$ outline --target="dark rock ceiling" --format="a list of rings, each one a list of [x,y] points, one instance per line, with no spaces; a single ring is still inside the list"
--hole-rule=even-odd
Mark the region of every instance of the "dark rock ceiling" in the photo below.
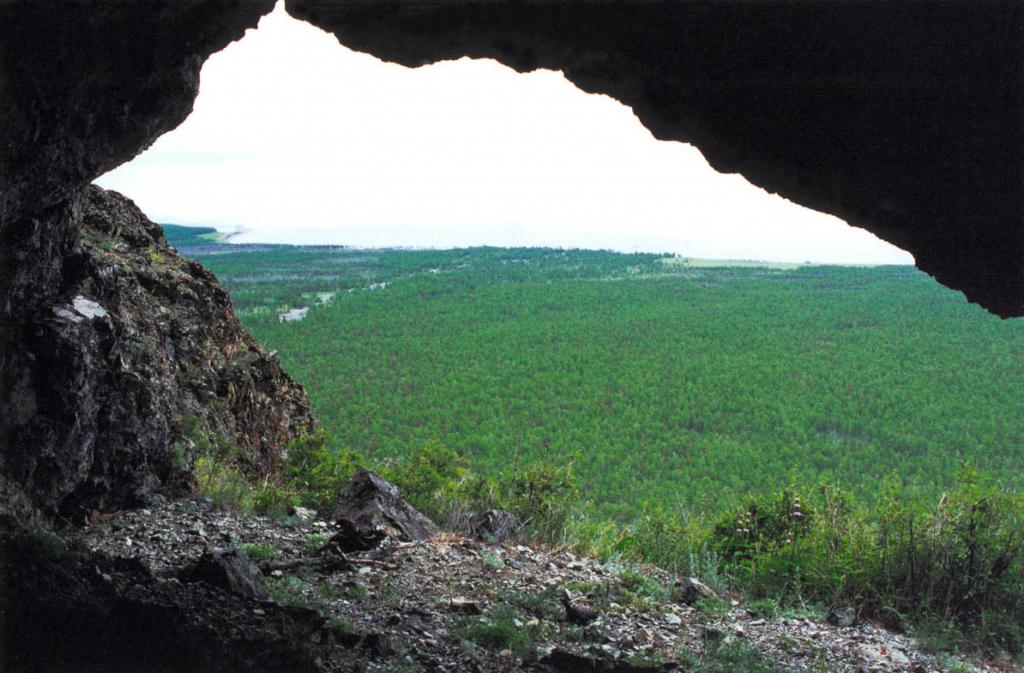
[[[919,267],[1000,316],[1024,315],[1024,3],[964,1],[903,2],[831,0],[550,2],[445,0],[429,2],[318,0],[286,0],[288,12],[334,33],[344,45],[410,66],[465,56],[494,58],[518,70],[558,69],[583,90],[607,94],[629,105],[657,138],[694,143],[718,171],[742,173],[753,183],[803,205],[837,215],[913,253]]]
[[[836,214],[914,253],[919,267],[1001,316],[1024,315],[1024,3],[1018,1],[740,0],[697,1],[383,0],[286,0],[289,13],[335,33],[342,44],[411,66],[462,56],[493,57],[519,70],[557,68],[584,90],[606,93],[629,105],[656,137],[695,143],[718,171],[740,172],[754,183],[804,205]],[[0,179],[0,247],[19,217],[59,205],[86,182],[137,154],[190,113],[200,66],[207,56],[237,38],[273,5],[267,0],[46,1],[0,3],[0,86],[6,106],[0,120]],[[0,286],[11,273],[9,260],[0,260]]]

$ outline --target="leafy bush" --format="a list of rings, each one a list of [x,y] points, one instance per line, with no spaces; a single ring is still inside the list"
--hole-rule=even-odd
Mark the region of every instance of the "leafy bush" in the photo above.
[[[554,587],[549,587],[537,592],[529,592],[519,591],[511,592],[506,598],[507,602],[543,620],[556,621],[562,619],[565,614],[564,609],[558,598],[558,592]]]
[[[473,472],[469,461],[454,451],[435,441],[425,445],[405,459],[385,465],[381,471],[383,476],[397,485],[406,499],[418,510],[437,522],[451,522],[464,512],[500,508],[511,512],[523,521],[525,534],[535,539],[554,542],[562,541],[568,523],[573,515],[578,496],[571,462],[561,465],[545,462],[537,462],[505,472],[497,477],[480,475]]]
[[[314,533],[307,538],[302,545],[302,553],[307,556],[312,556],[321,552],[324,548],[328,541],[326,537],[320,534]]]
[[[614,594],[614,601],[628,610],[640,612],[646,612],[668,600],[671,593],[669,589],[647,574],[635,569],[627,568],[620,571]]]
[[[849,495],[832,485],[824,484],[815,489],[802,488],[796,485],[773,495],[751,498],[746,505],[720,519],[711,534],[710,544],[722,554],[723,568],[734,586],[757,598],[775,598],[784,607],[803,605],[808,601],[827,604],[840,599],[859,600],[869,573],[874,540],[871,535],[866,512],[853,510]]]
[[[268,480],[260,484],[254,484],[238,465],[238,448],[228,440],[197,431],[191,421],[183,421],[183,427],[192,433],[190,438],[198,453],[194,469],[194,485],[196,494],[211,499],[214,508],[240,511],[279,518],[286,516],[292,506],[299,501],[294,491]]]
[[[756,617],[770,620],[775,619],[781,615],[781,609],[778,600],[773,598],[766,598],[762,599],[757,599],[747,602],[746,609],[750,614]]]
[[[722,551],[726,570],[735,586],[753,597],[777,600],[782,608],[810,601],[823,604],[839,601],[855,604],[866,614],[898,629],[910,624],[937,648],[944,642],[959,648],[964,634],[977,646],[991,651],[1024,652],[1024,554],[1024,498],[978,476],[975,470],[965,467],[957,487],[941,497],[937,505],[928,507],[896,478],[887,479],[876,507],[855,506],[851,497],[835,486],[824,485],[812,490],[793,487],[773,496],[752,499],[746,506],[719,521],[711,536],[712,544]]]
[[[935,648],[973,647],[1016,654],[1024,651],[1024,498],[965,468],[958,486],[930,506],[897,478],[888,479],[876,504],[859,503],[847,492],[829,482],[812,488],[795,484],[775,494],[752,497],[747,503],[720,518],[710,530],[683,513],[650,507],[630,526],[575,522],[571,531],[583,548],[604,558],[642,560],[701,579],[719,593],[728,587],[746,594],[751,609],[764,615],[805,613],[809,606],[842,602],[855,605],[867,616],[897,629],[911,628]]]
[[[271,483],[265,483],[254,489],[251,495],[253,510],[256,514],[277,518],[282,518],[288,515],[294,505],[298,504],[299,497],[294,493]]]
[[[638,561],[655,565],[671,571],[679,576],[695,576],[719,594],[728,590],[726,578],[723,574],[723,560],[721,555],[710,546],[710,530],[700,518],[692,517],[683,511],[672,511],[659,506],[648,506],[637,520],[625,527],[608,522],[599,524],[585,520],[574,520],[568,533],[573,542],[589,553],[606,560],[613,559],[619,564],[624,560]]]
[[[247,478],[234,466],[221,462],[210,456],[201,456],[195,463],[195,486],[197,494],[210,499],[214,508],[243,511],[253,511],[252,487]]]
[[[171,444],[168,448],[168,465],[172,473],[181,473],[187,471],[188,465],[184,442],[177,441]]]
[[[481,557],[481,562],[485,569],[493,571],[499,570],[504,567],[504,562],[498,554],[491,550],[486,550]]]
[[[239,448],[231,439],[220,434],[205,429],[200,417],[188,414],[177,418],[180,433],[186,444],[190,444],[196,456],[203,456],[208,457],[219,463],[226,464],[234,462],[239,457]]]
[[[343,485],[365,461],[361,455],[346,449],[330,449],[327,435],[322,428],[294,439],[288,444],[283,472],[286,484],[297,493],[302,504],[317,510],[329,508]]]
[[[578,500],[577,485],[573,472],[573,461],[560,465],[549,462],[537,461],[508,476],[503,485],[502,502],[505,508],[519,516],[529,534],[537,538],[551,542],[561,541]]]
[[[728,614],[730,608],[730,604],[719,598],[713,597],[707,597],[696,600],[693,605],[694,608],[706,616],[720,618]]]
[[[722,558],[713,550],[709,549],[707,543],[703,542],[697,550],[688,552],[687,574],[698,578],[706,585],[717,593],[724,593],[727,589],[726,579],[722,575]]]
[[[349,635],[355,635],[359,633],[357,627],[347,620],[340,618],[332,618],[327,621],[326,628],[330,631],[338,635],[344,636]]]
[[[800,495],[793,487],[771,496],[751,498],[745,506],[723,517],[714,528],[715,544],[728,562],[745,561],[789,547],[808,536],[814,516],[814,509],[808,506],[806,500],[802,504]]]
[[[987,648],[1015,653],[1024,652],[1024,568],[1024,498],[980,477],[973,468],[965,467],[957,489],[944,495],[936,507],[927,509],[907,499],[897,479],[890,480],[885,497],[878,508],[878,552],[873,580],[875,605],[889,603],[907,614],[955,621]]]
[[[309,588],[307,584],[294,575],[287,575],[280,578],[269,578],[266,583],[269,594],[279,604],[292,607],[311,607],[311,601],[306,593]]]
[[[382,470],[383,476],[399,487],[405,499],[415,508],[435,521],[445,521],[451,513],[452,507],[459,499],[461,482],[469,475],[469,463],[456,452],[433,440],[403,459],[386,466]]]
[[[963,650],[967,643],[960,625],[953,621],[933,618],[923,618],[912,628],[915,641],[922,650],[933,652],[945,651],[956,652]]]

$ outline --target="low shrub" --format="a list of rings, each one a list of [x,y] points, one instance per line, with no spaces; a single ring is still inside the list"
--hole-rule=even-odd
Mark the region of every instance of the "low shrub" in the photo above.
[[[77,552],[62,537],[50,531],[21,529],[7,534],[0,538],[0,552],[7,556],[7,559],[0,558],[0,564],[5,560],[15,560],[19,563],[28,563],[46,561],[61,561],[72,557]]]
[[[688,516],[685,512],[669,510],[659,507],[648,507],[636,521],[626,526],[606,522],[601,524],[580,520],[572,521],[569,536],[585,550],[601,559],[613,559],[645,562],[670,570],[678,575],[695,576],[720,594],[726,590],[726,579],[721,575],[722,563],[720,555],[708,546],[709,531],[699,520]]]
[[[537,592],[531,592],[515,591],[505,597],[507,602],[519,608],[540,619],[555,621],[562,619],[565,615],[564,608],[559,601],[556,589],[549,587]]]
[[[523,467],[517,467],[495,477],[474,474],[469,461],[454,451],[436,442],[431,442],[404,459],[390,463],[381,469],[382,475],[400,488],[404,497],[417,509],[437,522],[453,522],[461,513],[498,508],[514,513],[523,523],[523,536],[548,542],[562,542],[566,529],[576,510],[578,494],[571,461],[562,465],[546,462],[536,462]]]
[[[358,635],[359,631],[357,627],[347,620],[340,618],[332,618],[327,621],[326,628],[337,635],[344,636]]]
[[[780,550],[793,548],[795,544],[808,537],[815,514],[814,508],[807,503],[806,498],[801,504],[801,497],[794,487],[773,495],[753,498],[736,512],[728,514],[717,523],[713,531],[716,547],[729,562],[742,562],[772,554]]]
[[[544,461],[532,463],[505,476],[501,483],[500,500],[504,508],[517,515],[522,521],[527,535],[549,542],[559,542],[563,540],[567,525],[578,505],[577,483],[573,471],[573,461],[560,465]]]
[[[366,461],[359,453],[344,449],[333,449],[329,447],[329,438],[321,428],[292,440],[287,446],[283,472],[284,480],[288,488],[296,493],[302,505],[318,510],[324,510],[331,506],[341,488]]]
[[[888,478],[876,503],[866,504],[832,483],[809,487],[794,483],[776,493],[751,497],[710,526],[683,512],[650,507],[630,526],[588,521],[582,513],[571,463],[536,462],[495,476],[474,474],[467,459],[433,441],[405,459],[382,466],[381,473],[399,487],[412,505],[438,522],[450,521],[456,513],[495,508],[506,509],[524,520],[525,534],[539,541],[559,543],[568,540],[601,558],[652,563],[681,574],[697,576],[719,594],[730,588],[745,594],[765,617],[838,602],[855,605],[864,615],[899,629],[911,628],[938,647],[971,647],[1017,655],[1024,650],[1024,499],[964,467],[958,484],[929,507],[897,478]],[[217,506],[278,515],[297,502],[319,509],[329,506],[342,486],[365,460],[356,452],[331,450],[326,436],[318,431],[291,442],[283,470],[283,484],[252,487],[232,461],[236,451],[229,442],[213,438],[182,421],[201,454],[195,465],[196,488]],[[648,588],[641,578],[622,573],[617,590],[641,602]],[[487,626],[471,628],[485,642],[498,639],[509,621],[497,612]],[[700,608],[716,613],[722,605],[709,603]]]
[[[171,443],[168,448],[168,466],[171,473],[181,473],[187,471],[189,466],[186,451],[186,447],[184,442],[179,441]]]
[[[278,551],[272,547],[268,545],[253,543],[247,543],[240,546],[249,558],[255,561],[276,559],[280,555]]]
[[[219,461],[212,456],[202,456],[195,462],[195,490],[198,495],[210,499],[212,506],[216,509],[247,511],[253,511],[252,486],[240,470],[233,466]]]
[[[719,598],[713,597],[709,597],[696,600],[693,605],[695,609],[706,616],[720,618],[728,614],[730,607],[729,603]]]
[[[313,556],[322,552],[328,541],[326,537],[320,534],[314,533],[309,536],[303,543],[301,548],[302,552],[305,556]]]
[[[764,598],[752,600],[747,602],[745,608],[752,615],[759,618],[770,620],[778,618],[781,614],[782,610],[777,599],[773,598]]]
[[[722,642],[709,648],[708,652],[695,671],[695,673],[785,673],[789,670],[773,662],[767,658],[753,645],[741,640]]]
[[[269,578],[266,583],[269,594],[279,604],[291,607],[311,607],[312,602],[307,595],[309,588],[305,582],[295,575],[287,575],[280,578]]]
[[[527,619],[512,606],[507,604],[498,604],[481,617],[466,618],[459,623],[455,629],[455,634],[466,641],[492,651],[510,650],[514,655],[525,660],[532,660],[536,655],[537,631],[538,627],[526,626]]]
[[[299,504],[300,499],[298,495],[291,491],[287,490],[272,483],[264,483],[253,490],[252,497],[253,509],[256,514],[280,519],[289,515],[293,506]]]
[[[937,648],[971,648],[1017,655],[1024,651],[1024,497],[985,479],[969,467],[964,469],[957,485],[930,506],[897,478],[888,478],[876,503],[862,502],[832,483],[811,487],[795,484],[773,494],[751,497],[707,527],[684,513],[650,508],[631,525],[573,521],[572,534],[584,550],[606,559],[646,561],[678,573],[696,576],[720,594],[729,588],[746,596],[756,612],[785,615],[809,612],[807,607],[843,603],[854,605],[866,616],[898,630],[913,629]]]
[[[201,418],[188,414],[177,418],[180,433],[183,439],[183,448],[187,445],[191,446],[195,456],[208,457],[221,464],[228,464],[234,462],[239,456],[239,449],[236,443],[229,438],[204,428]]]
[[[822,604],[841,602],[856,604],[863,613],[894,628],[915,627],[918,632],[931,633],[938,648],[944,642],[961,647],[955,631],[983,650],[1020,654],[1024,648],[1024,570],[1024,498],[982,478],[972,468],[964,468],[958,484],[929,508],[895,477],[888,479],[875,507],[854,506],[852,497],[833,485],[803,490],[793,487],[773,496],[755,498],[717,523],[710,543],[723,554],[724,569],[735,586],[751,597],[776,599],[783,607],[810,602]]]
[[[449,518],[455,505],[463,499],[461,491],[464,481],[470,474],[468,461],[452,450],[435,441],[427,444],[403,459],[384,466],[381,471],[384,477],[399,487],[403,496],[413,507],[435,521],[444,521]]]

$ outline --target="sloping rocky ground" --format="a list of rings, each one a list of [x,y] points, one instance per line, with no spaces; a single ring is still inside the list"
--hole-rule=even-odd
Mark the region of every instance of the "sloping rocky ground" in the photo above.
[[[327,620],[307,634],[329,632],[336,637],[317,657],[314,670],[465,671],[645,671],[698,670],[716,649],[748,654],[755,650],[779,666],[796,671],[974,671],[978,673],[1000,670],[995,664],[962,661],[922,651],[911,638],[865,623],[839,628],[820,618],[759,616],[733,600],[686,605],[673,587],[678,579],[665,571],[598,562],[563,550],[532,547],[513,541],[495,544],[443,532],[424,542],[400,542],[389,538],[376,550],[350,553],[325,566],[323,544],[338,530],[337,524],[312,517],[277,520],[213,511],[207,501],[196,499],[166,503],[119,514],[61,534],[70,544],[151,568],[159,583],[179,583],[180,568],[212,548],[240,548],[261,565],[274,603],[253,605],[247,612],[256,623],[274,618],[281,605],[318,612]],[[597,618],[585,624],[572,623],[559,597],[566,590],[575,604],[596,611]]]

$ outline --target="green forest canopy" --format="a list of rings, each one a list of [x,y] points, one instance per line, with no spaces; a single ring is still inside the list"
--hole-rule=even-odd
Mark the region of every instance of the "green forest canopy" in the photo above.
[[[230,291],[241,319],[263,345],[277,351],[285,368],[307,387],[314,409],[335,443],[379,459],[401,456],[435,439],[470,458],[479,471],[511,470],[537,459],[572,460],[595,516],[628,519],[649,503],[717,511],[751,492],[773,491],[793,480],[833,479],[869,498],[893,471],[923,494],[931,495],[950,483],[965,460],[1019,488],[1024,450],[1024,320],[999,320],[912,267],[712,265],[667,255],[548,249],[370,250],[324,247],[210,245],[168,230],[169,239],[211,269]],[[279,313],[298,306],[312,306],[305,320],[281,323]]]

